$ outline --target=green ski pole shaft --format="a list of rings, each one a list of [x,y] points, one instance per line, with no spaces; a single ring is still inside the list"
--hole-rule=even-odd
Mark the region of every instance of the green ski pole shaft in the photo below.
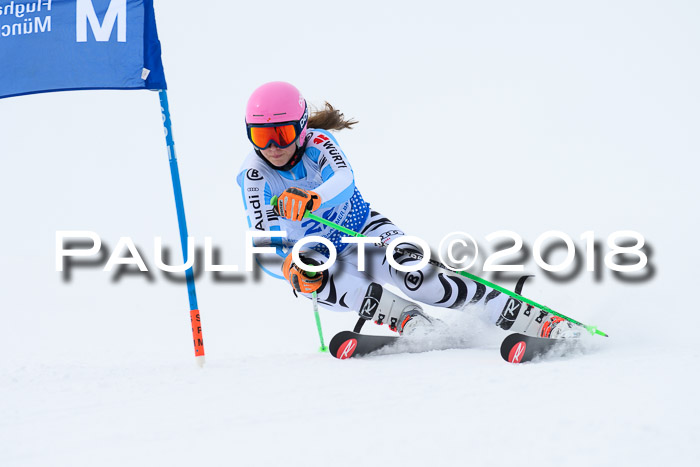
[[[568,321],[585,329],[593,335],[599,335],[608,337],[608,335],[594,326],[587,325],[576,320],[568,317],[546,306],[540,304],[523,296],[502,287],[487,280],[474,275],[465,271],[456,271],[435,260],[429,260],[429,264],[463,276],[489,287],[516,299]],[[360,237],[365,236],[314,214],[307,212],[304,217],[311,219],[338,230],[351,236]],[[395,250],[401,254],[407,254],[412,257],[419,260],[423,259],[422,255],[412,253],[398,248]],[[271,201],[272,206],[276,205],[276,197],[273,197]]]
[[[317,293],[315,290],[312,294],[312,299],[315,319],[316,323],[321,346],[319,350],[322,352],[326,352],[329,349],[325,345],[319,313],[318,308],[318,304]]]
[[[328,350],[325,344],[322,331],[322,327],[318,310],[318,304],[317,293],[315,290],[312,294],[312,301],[315,319],[316,324],[321,346],[318,351],[325,352]],[[316,276],[316,272],[307,271],[309,272],[304,272],[307,276],[312,277]]]

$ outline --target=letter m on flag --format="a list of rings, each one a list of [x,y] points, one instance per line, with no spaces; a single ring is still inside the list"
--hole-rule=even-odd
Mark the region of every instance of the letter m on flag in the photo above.
[[[76,5],[76,42],[87,42],[87,27],[89,23],[92,30],[96,41],[101,42],[109,41],[115,23],[117,23],[117,42],[126,42],[127,14],[127,0],[111,0],[109,4],[101,24],[98,19],[92,0],[77,0]]]

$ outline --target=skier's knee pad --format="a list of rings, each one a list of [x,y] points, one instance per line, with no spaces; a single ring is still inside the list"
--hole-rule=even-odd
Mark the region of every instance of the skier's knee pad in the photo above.
[[[388,324],[391,330],[403,334],[404,330],[408,331],[414,328],[421,322],[426,323],[430,323],[431,319],[422,312],[422,308],[417,304],[397,295],[386,289],[380,284],[372,282],[369,286],[358,311],[359,315],[364,319],[371,320],[379,325]]]

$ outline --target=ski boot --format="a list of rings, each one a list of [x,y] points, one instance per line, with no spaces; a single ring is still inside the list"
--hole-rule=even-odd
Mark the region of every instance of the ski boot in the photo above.
[[[580,331],[574,329],[573,324],[560,317],[555,316],[551,316],[546,320],[544,321],[539,331],[538,336],[544,338],[576,338],[580,337]]]
[[[387,324],[392,331],[408,335],[413,334],[419,329],[423,330],[431,327],[433,320],[423,312],[421,307],[415,303],[405,299],[383,288],[380,284],[372,282],[368,288],[358,312],[361,317],[367,320],[371,320],[376,324],[380,325]]]

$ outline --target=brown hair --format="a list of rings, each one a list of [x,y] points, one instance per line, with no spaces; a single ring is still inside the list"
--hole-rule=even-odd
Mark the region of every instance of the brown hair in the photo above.
[[[353,119],[345,119],[343,113],[336,109],[329,103],[325,102],[323,110],[314,110],[307,123],[308,128],[315,128],[327,130],[333,130],[352,129],[352,126],[358,123],[358,121]]]

